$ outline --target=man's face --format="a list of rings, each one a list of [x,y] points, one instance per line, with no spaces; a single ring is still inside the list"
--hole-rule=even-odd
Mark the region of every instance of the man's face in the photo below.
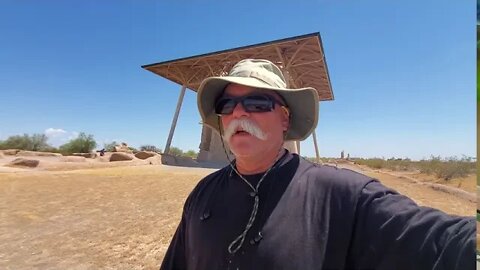
[[[267,112],[246,112],[241,103],[238,103],[231,114],[221,116],[222,125],[224,130],[228,130],[231,124],[237,120],[247,120],[255,127],[259,129],[262,136],[258,137],[246,132],[235,132],[228,138],[224,137],[236,157],[247,157],[257,155],[273,149],[279,149],[283,142],[283,133],[287,130],[289,121],[288,114],[279,104],[275,104],[274,110]],[[248,96],[254,94],[266,94],[271,96],[280,101],[280,97],[273,91],[260,90],[245,86],[234,84],[229,84],[223,93],[223,97],[237,97]]]

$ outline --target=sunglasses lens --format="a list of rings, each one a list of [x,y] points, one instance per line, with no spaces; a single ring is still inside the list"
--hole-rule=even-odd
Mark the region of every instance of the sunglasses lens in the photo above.
[[[243,100],[242,104],[247,112],[265,112],[272,111],[274,105],[273,101],[263,96],[249,96],[251,97],[247,97]]]
[[[236,101],[230,98],[223,98],[218,101],[215,107],[215,113],[218,114],[231,114],[233,111],[236,105]]]
[[[245,96],[247,97],[233,98],[222,98],[218,100],[215,106],[215,114],[227,115],[233,113],[234,110],[238,102],[241,102],[243,107],[246,112],[268,112],[273,110],[274,106],[274,100],[266,96]]]

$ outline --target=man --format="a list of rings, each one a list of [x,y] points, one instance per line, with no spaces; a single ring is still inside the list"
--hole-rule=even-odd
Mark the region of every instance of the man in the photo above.
[[[418,206],[411,200],[382,185],[376,180],[349,170],[313,164],[285,150],[282,146],[285,140],[303,140],[316,128],[318,112],[318,96],[314,88],[288,89],[280,69],[268,60],[245,59],[236,64],[227,76],[206,78],[198,90],[198,107],[204,123],[217,130],[236,158],[229,165],[203,178],[189,196],[185,204],[181,221],[163,261],[161,269],[423,269],[473,269],[475,257],[475,219],[450,216],[437,210]]]

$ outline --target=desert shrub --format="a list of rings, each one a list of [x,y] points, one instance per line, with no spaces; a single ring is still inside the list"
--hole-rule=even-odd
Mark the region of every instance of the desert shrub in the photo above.
[[[445,159],[445,160],[435,173],[436,176],[443,179],[448,180],[455,178],[459,178],[464,177],[471,173],[475,171],[475,166],[476,166],[475,162],[472,162],[471,158],[463,157],[460,160],[456,157],[450,157]]]
[[[46,151],[54,148],[47,143],[48,137],[44,134],[34,134],[32,135],[25,134],[19,135],[11,136],[5,140],[0,143],[0,149],[18,149],[30,151]]]
[[[448,157],[443,159],[439,156],[431,156],[430,160],[422,160],[416,163],[417,168],[423,173],[427,174],[434,175],[445,180],[450,180],[454,178],[464,177],[472,173],[476,173],[476,162],[474,162],[472,158],[464,156],[460,159],[456,157]]]
[[[455,178],[464,177],[477,171],[476,163],[473,158],[464,156],[462,158],[450,157],[443,159],[439,156],[431,156],[429,160],[413,161],[409,159],[401,159],[391,158],[387,160],[378,158],[367,159],[359,158],[354,159],[355,164],[364,165],[377,169],[385,168],[397,171],[410,171],[417,170],[422,173],[429,174],[447,180]]]
[[[434,175],[436,171],[437,172],[442,165],[442,161],[440,156],[431,156],[431,158],[427,160],[424,159],[416,163],[417,167],[421,173],[430,174]]]
[[[182,155],[188,157],[189,157],[193,159],[196,159],[198,155],[198,153],[193,150],[189,150]]]
[[[356,164],[363,165],[376,169],[387,169],[397,171],[406,171],[414,169],[413,163],[410,159],[392,158],[386,160],[383,158],[372,158],[368,159],[356,158],[354,160]]]
[[[59,147],[59,148],[61,152],[66,154],[79,153],[88,153],[92,151],[97,145],[96,141],[94,140],[93,135],[90,134],[88,135],[82,132],[77,136],[79,137],[76,138],[71,140],[67,143]]]
[[[168,154],[176,156],[180,156],[189,157],[194,159],[197,158],[198,154],[198,153],[193,150],[189,150],[185,152],[181,149],[177,147],[172,146],[169,151]]]
[[[379,158],[375,158],[367,159],[357,158],[356,160],[355,158],[355,163],[361,165],[365,165],[372,168],[379,169],[386,167],[386,161],[383,159]]]
[[[140,150],[143,151],[148,151],[152,152],[161,153],[162,151],[161,149],[156,147],[157,146],[151,145],[142,145],[141,147],[140,145]]]
[[[179,149],[181,148],[175,147],[170,147],[170,149],[168,153],[168,154],[176,156],[182,156],[183,154],[183,150]]]
[[[131,151],[133,151],[131,152],[135,154],[139,152],[138,149],[137,149],[133,147],[128,146],[130,147],[127,148]]]
[[[414,169],[414,166],[411,160],[407,158],[408,159],[395,158],[391,158],[385,161],[385,168],[396,171],[409,171]]]
[[[115,141],[112,142],[107,144],[104,144],[104,147],[105,151],[110,152],[114,152],[115,147],[118,143]]]

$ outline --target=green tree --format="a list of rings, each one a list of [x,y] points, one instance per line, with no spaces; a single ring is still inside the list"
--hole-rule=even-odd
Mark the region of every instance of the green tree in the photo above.
[[[88,135],[83,132],[81,132],[78,136],[78,137],[61,146],[60,147],[60,151],[63,153],[69,154],[76,153],[88,153],[92,151],[97,145],[96,141],[94,140],[93,135],[90,134]]]
[[[34,134],[30,137],[31,139],[31,147],[32,151],[42,151],[48,148],[51,148],[51,146],[49,146],[47,142],[48,138],[45,134]]]
[[[5,141],[2,142],[1,147],[3,149],[14,149],[29,150],[30,140],[29,136],[26,134],[22,135],[16,135],[8,137]]]
[[[32,151],[42,151],[55,149],[47,143],[48,137],[44,134],[34,134],[31,136],[27,134],[22,135],[17,135],[11,136],[4,141],[0,142],[0,149],[18,149]]]

